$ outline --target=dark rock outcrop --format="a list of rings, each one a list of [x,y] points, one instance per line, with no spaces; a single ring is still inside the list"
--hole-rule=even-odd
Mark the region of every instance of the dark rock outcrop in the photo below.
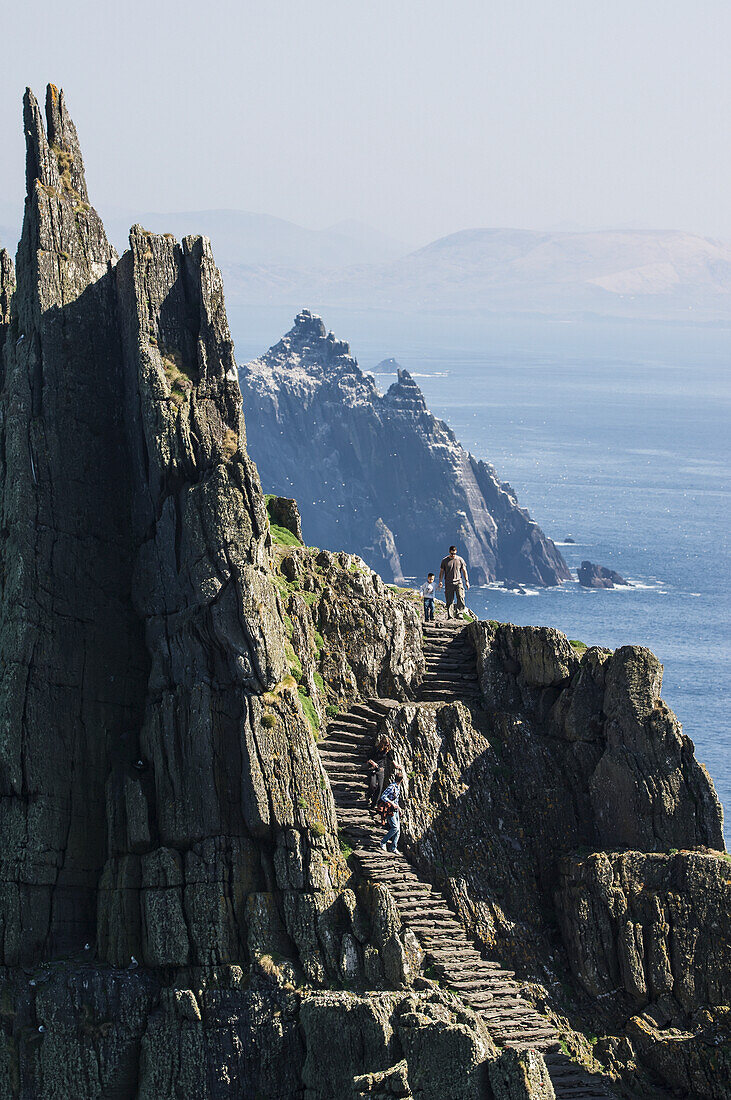
[[[572,796],[589,826],[588,843],[600,848],[627,846],[649,851],[692,845],[723,849],[721,807],[706,769],[695,759],[693,743],[661,699],[662,665],[648,649],[630,645],[612,652],[592,646],[579,657],[564,635],[552,628],[500,625],[483,622],[469,626],[478,653],[478,671],[485,704],[493,714],[520,714],[543,731],[552,750],[564,757],[565,776],[571,775]],[[571,817],[566,817],[563,827],[569,835]]]
[[[629,584],[620,574],[607,568],[585,560],[581,564],[577,571],[577,575],[580,585],[589,588],[612,588],[618,585],[625,586]]]
[[[456,543],[469,565],[472,580],[479,583],[507,577],[532,584],[555,585],[571,576],[558,550],[518,504],[511,486],[500,482],[492,466],[465,452],[447,425],[430,414],[420,390],[408,371],[398,369],[398,380],[381,396],[371,376],[362,373],[347,344],[326,331],[321,319],[306,310],[297,315],[293,329],[263,356],[240,369],[250,449],[266,488],[298,499],[308,540],[325,547],[350,549],[387,577],[397,579],[436,570],[450,543]]]
[[[623,990],[638,1008],[672,997],[675,1016],[690,1016],[703,1005],[731,1005],[731,864],[720,854],[685,851],[672,854],[630,852],[622,853],[599,853],[583,859],[566,859],[561,862],[556,901],[569,958],[577,980],[595,998]]]

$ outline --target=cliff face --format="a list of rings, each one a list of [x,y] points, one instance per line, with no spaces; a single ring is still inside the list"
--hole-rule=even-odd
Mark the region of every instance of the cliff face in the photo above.
[[[362,373],[347,344],[327,333],[321,319],[303,310],[290,332],[263,356],[241,368],[241,381],[251,452],[266,488],[299,499],[307,539],[324,546],[350,549],[387,577],[419,576],[437,568],[451,543],[457,543],[476,583],[505,578],[541,585],[557,584],[571,576],[558,550],[518,504],[512,489],[499,481],[493,468],[465,451],[445,423],[432,416],[414,379],[403,369],[385,395],[379,393],[372,378]]]
[[[360,884],[343,859],[330,790],[314,740],[328,710],[379,689],[407,699],[423,666],[414,607],[386,589],[359,560],[323,554],[295,569],[273,545],[265,498],[246,448],[239,387],[218,272],[206,239],[156,236],[134,226],[128,251],[118,259],[88,198],[79,144],[62,93],[49,86],[44,117],[32,93],[26,94],[27,200],[16,278],[6,253],[0,254],[0,500],[0,965],[0,1096],[35,1100],[56,1097],[227,1097],[246,1094],[329,1099],[330,1084],[320,1071],[323,1034],[344,1050],[350,1024],[371,1029],[370,1040],[338,1061],[338,1088],[370,1075],[401,1081],[401,1095],[429,1075],[428,1036],[450,1047],[449,1085],[419,1086],[418,1097],[484,1095],[485,1061],[500,1057],[482,1021],[429,983],[414,991],[423,955],[415,936],[402,926],[389,891]],[[361,991],[335,996],[326,989],[344,982]]]

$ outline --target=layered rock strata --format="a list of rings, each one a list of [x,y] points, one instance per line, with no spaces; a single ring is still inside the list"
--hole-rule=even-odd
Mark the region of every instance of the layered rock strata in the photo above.
[[[465,451],[447,425],[430,414],[420,389],[407,370],[398,370],[398,379],[383,396],[372,378],[361,371],[347,344],[327,332],[321,319],[304,310],[296,318],[293,328],[263,356],[240,369],[249,436],[249,447],[266,488],[298,499],[308,540],[324,547],[354,551],[383,576],[396,579],[436,571],[450,544],[457,543],[476,583],[505,578],[540,585],[556,585],[571,575],[558,550],[519,504],[511,487],[499,481],[494,468]]]

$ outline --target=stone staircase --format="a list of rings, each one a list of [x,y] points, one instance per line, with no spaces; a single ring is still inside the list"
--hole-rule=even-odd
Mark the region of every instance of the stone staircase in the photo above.
[[[380,847],[382,829],[367,812],[365,766],[373,747],[379,725],[396,701],[375,699],[355,706],[330,724],[326,739],[320,743],[320,754],[333,791],[339,825],[353,846],[353,856],[363,878],[386,885],[397,903],[403,925],[411,929],[422,945],[428,961],[443,985],[454,991],[483,1018],[497,1045],[542,1050],[557,1097],[569,1100],[607,1100],[611,1095],[600,1076],[592,1075],[560,1052],[559,1036],[549,1019],[541,1015],[521,994],[521,988],[512,971],[482,956],[480,949],[469,939],[445,896],[414,869],[403,853],[384,853]],[[419,693],[420,703],[435,703],[459,700],[478,705],[479,697],[474,651],[460,622],[425,624],[424,650],[428,666]]]
[[[418,697],[421,702],[450,702],[457,698],[466,703],[479,702],[479,687],[475,659],[475,651],[466,631],[464,620],[439,620],[432,623],[425,623],[423,627],[423,649],[426,666]]]

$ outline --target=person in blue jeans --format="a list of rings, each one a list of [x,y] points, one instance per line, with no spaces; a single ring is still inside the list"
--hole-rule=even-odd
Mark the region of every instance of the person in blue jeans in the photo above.
[[[434,612],[435,588],[434,573],[429,573],[426,581],[419,589],[423,599],[424,615],[424,621],[434,621]]]
[[[400,808],[399,804],[401,791],[401,785],[403,781],[403,770],[398,766],[394,773],[393,781],[383,792],[380,802],[386,809],[386,817],[387,831],[380,845],[382,850],[393,853],[397,852],[397,847],[400,836]]]

